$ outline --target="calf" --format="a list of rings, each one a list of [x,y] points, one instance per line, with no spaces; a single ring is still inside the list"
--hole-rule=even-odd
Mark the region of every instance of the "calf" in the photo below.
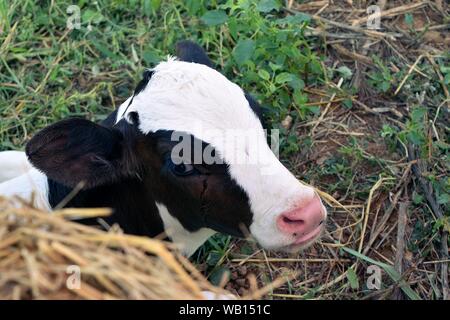
[[[100,124],[77,118],[62,120],[38,132],[26,145],[26,154],[33,167],[26,174],[0,184],[0,195],[18,195],[27,199],[34,199],[35,206],[50,210],[62,202],[68,207],[112,207],[114,214],[104,219],[109,225],[117,223],[127,233],[154,237],[164,232],[189,256],[213,234],[219,232],[239,237],[252,236],[265,248],[292,251],[308,246],[320,236],[327,211],[313,188],[301,184],[279,161],[267,144],[258,103],[238,86],[212,68],[212,64],[202,49],[191,42],[185,41],[177,44],[177,59],[170,59],[145,72],[133,95]],[[237,144],[229,143],[227,134],[229,132],[252,132],[252,139],[239,139]],[[185,137],[186,147],[179,152],[180,142],[176,137]],[[208,154],[214,161],[205,161]],[[187,152],[190,146],[197,152]],[[83,223],[96,223],[90,219]],[[70,193],[77,187],[78,193]]]

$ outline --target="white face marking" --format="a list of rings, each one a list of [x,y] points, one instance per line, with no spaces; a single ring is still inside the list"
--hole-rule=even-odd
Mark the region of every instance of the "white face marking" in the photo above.
[[[277,248],[290,244],[292,240],[290,236],[280,232],[276,225],[276,218],[280,213],[313,199],[315,193],[312,188],[301,184],[279,161],[267,145],[261,123],[249,105],[241,88],[213,69],[200,64],[170,60],[155,67],[152,77],[144,90],[134,97],[131,106],[128,99],[119,109],[117,122],[131,112],[139,113],[140,129],[144,134],[161,130],[170,130],[186,132],[212,145],[229,165],[229,174],[248,195],[253,216],[253,222],[250,227],[251,233],[261,245],[267,248]],[[247,145],[230,145],[223,139],[227,130],[247,130],[254,130],[260,145],[266,146],[259,151],[259,164],[250,164],[234,163],[233,159],[245,157],[251,148]],[[264,174],[260,163],[269,164],[271,174]]]
[[[164,227],[166,233],[171,239],[180,249],[182,253],[188,257],[192,255],[204,242],[216,232],[210,229],[204,228],[200,229],[195,232],[190,232],[185,229],[178,220],[171,215],[165,205],[156,202],[157,207],[160,215],[163,221]]]
[[[26,173],[20,176],[7,181],[0,184],[0,196],[8,197],[12,197],[16,196],[28,202],[32,202],[32,204],[35,208],[46,211],[51,211],[51,207],[48,200],[48,184],[47,177],[42,173],[36,169],[32,168]]]
[[[116,123],[120,121],[123,118],[124,114],[124,113],[130,102],[132,98],[133,97],[129,97],[128,99],[121,104],[118,110],[116,119]]]
[[[5,151],[0,153],[0,183],[14,178],[19,176],[29,171],[32,167],[27,158],[25,152],[17,151]]]

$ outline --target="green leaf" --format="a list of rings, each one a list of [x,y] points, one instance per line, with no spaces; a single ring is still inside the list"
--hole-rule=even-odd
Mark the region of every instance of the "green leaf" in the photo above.
[[[110,50],[106,46],[101,43],[97,41],[93,41],[92,43],[94,47],[95,47],[104,55],[114,61],[119,60],[120,60],[120,57]]]
[[[264,80],[268,81],[270,79],[270,75],[266,70],[262,69],[261,68],[258,72],[259,77]]]
[[[157,10],[158,10],[161,4],[161,0],[144,0],[144,11],[145,15],[149,17]]]
[[[351,99],[346,99],[342,101],[344,106],[345,107],[349,109],[353,106],[353,103]]]
[[[279,19],[275,22],[280,25],[281,24],[289,24],[300,25],[306,22],[310,22],[311,18],[311,16],[307,14],[303,13],[298,13],[294,15],[290,15],[284,18],[280,19]]]
[[[151,0],[152,9],[155,11],[159,9],[161,5],[161,0]]]
[[[147,66],[153,65],[157,63],[162,59],[156,54],[154,49],[149,49],[151,50],[146,50],[143,54],[143,58]]]
[[[290,81],[294,79],[292,74],[285,72],[278,74],[275,79],[275,83],[279,84],[283,84]]]
[[[320,107],[318,106],[309,106],[308,105],[307,110],[315,115],[320,115]]]
[[[292,74],[291,73],[292,78],[289,82],[290,87],[294,90],[300,90],[304,88],[305,86],[305,85],[304,81],[297,76]]]
[[[151,7],[151,3],[150,0],[144,0],[143,5],[143,10],[144,14],[148,17],[150,17],[153,12]]]
[[[273,10],[277,10],[279,9],[281,5],[280,5],[279,1],[275,0],[260,0],[256,8],[260,12],[267,13]]]
[[[436,141],[434,144],[441,149],[445,151],[449,150],[450,148],[450,144],[447,143],[441,140],[440,141]]]
[[[202,22],[209,26],[215,26],[220,25],[224,23],[228,20],[228,17],[225,11],[221,10],[210,10],[212,11],[208,11],[200,18]]]
[[[250,39],[245,39],[247,40],[240,40],[237,44],[233,51],[233,56],[236,62],[240,65],[241,65],[252,57],[253,53],[255,49],[255,43],[254,41]]]
[[[407,136],[408,140],[415,145],[421,145],[425,140],[423,136],[420,132],[413,130],[409,132],[408,131]]]
[[[208,255],[206,261],[206,262],[208,265],[213,267],[217,265],[220,260],[222,256],[217,252],[215,251],[211,251]]]
[[[424,199],[424,197],[415,191],[414,191],[412,196],[413,202],[413,203],[417,205],[421,203]]]
[[[347,271],[347,278],[349,281],[351,288],[355,290],[359,289],[359,280],[357,275],[353,269],[351,268],[350,267]]]
[[[387,92],[390,88],[390,82],[384,81],[382,82],[380,87],[383,92]]]
[[[271,62],[269,62],[269,67],[273,70],[271,71],[276,71],[282,68],[283,67],[277,64],[275,64]]]
[[[428,111],[426,108],[422,107],[415,107],[411,112],[411,118],[414,123],[421,123],[424,121],[425,115],[426,115]]]
[[[445,74],[450,73],[450,66],[446,66],[442,65],[440,67],[440,71]]]
[[[446,204],[450,203],[450,195],[448,193],[444,193],[438,196],[438,203],[441,204]]]
[[[415,292],[411,288],[402,278],[401,274],[396,271],[393,266],[372,259],[352,249],[345,247],[341,247],[344,251],[356,257],[369,263],[374,264],[382,268],[389,276],[394,281],[398,283],[402,291],[412,300],[421,300],[420,296]]]
[[[237,40],[238,38],[238,26],[237,19],[234,17],[233,17],[228,20],[228,29],[233,39]]]
[[[447,73],[445,76],[444,81],[446,85],[449,85],[450,83],[450,73]]]
[[[274,93],[277,89],[275,85],[272,83],[270,83],[269,86],[269,91],[270,93]]]
[[[253,248],[250,246],[245,244],[240,247],[240,252],[241,254],[248,255],[248,256],[254,253],[255,252],[254,248]]]
[[[213,285],[218,286],[221,284],[222,279],[224,279],[224,277],[228,277],[229,280],[229,278],[231,273],[229,269],[223,266],[221,266],[212,272],[209,278],[210,281]]]
[[[184,3],[187,9],[188,13],[192,16],[196,15],[201,8],[202,5],[202,1],[198,0],[185,0]]]
[[[99,12],[89,9],[85,10],[82,15],[81,21],[90,23],[97,24],[103,21],[104,20],[104,16]]]
[[[414,23],[414,19],[412,14],[408,13],[406,14],[405,15],[405,19],[404,19],[406,24],[410,27],[412,27]]]
[[[353,73],[351,69],[350,69],[346,66],[342,66],[337,69],[337,70],[341,75],[344,79],[350,79]]]
[[[306,103],[308,99],[306,95],[305,95],[299,90],[295,90],[293,94],[294,101],[296,105],[300,107]]]

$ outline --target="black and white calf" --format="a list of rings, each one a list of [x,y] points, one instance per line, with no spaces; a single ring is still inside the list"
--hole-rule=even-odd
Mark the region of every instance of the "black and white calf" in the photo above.
[[[189,41],[178,43],[177,58],[171,58],[146,71],[134,94],[105,120],[99,124],[77,118],[60,121],[38,132],[26,146],[26,155],[31,165],[28,172],[0,184],[0,195],[16,195],[33,200],[37,207],[50,210],[61,202],[76,187],[82,185],[81,191],[67,203],[66,207],[112,207],[115,213],[105,219],[108,224],[118,223],[126,233],[153,237],[165,232],[182,250],[186,255],[190,255],[216,231],[239,237],[251,235],[265,248],[292,251],[309,245],[320,236],[327,211],[313,188],[301,184],[280,162],[268,146],[260,118],[261,112],[258,103],[237,86],[211,67],[212,63],[201,48]],[[180,153],[180,159],[175,159],[173,151],[178,142],[173,139],[174,133],[188,134],[192,144],[200,143],[202,153],[207,150],[222,161],[211,163],[192,161],[187,153]],[[19,153],[0,154],[0,171],[9,171],[0,177],[11,178],[23,170],[24,155]],[[253,142],[230,144],[225,137],[229,130],[250,130],[255,133]],[[252,147],[255,142],[259,145],[258,162],[234,160],[239,157],[247,160],[253,158]],[[20,163],[22,169],[11,167],[11,163]],[[263,171],[262,163],[270,168],[269,173]]]

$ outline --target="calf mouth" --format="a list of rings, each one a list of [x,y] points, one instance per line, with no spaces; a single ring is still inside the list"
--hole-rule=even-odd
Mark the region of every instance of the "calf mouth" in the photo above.
[[[323,223],[320,225],[315,229],[309,233],[300,237],[296,238],[292,243],[280,249],[283,251],[290,253],[295,253],[306,249],[315,243],[322,235],[325,229]]]

